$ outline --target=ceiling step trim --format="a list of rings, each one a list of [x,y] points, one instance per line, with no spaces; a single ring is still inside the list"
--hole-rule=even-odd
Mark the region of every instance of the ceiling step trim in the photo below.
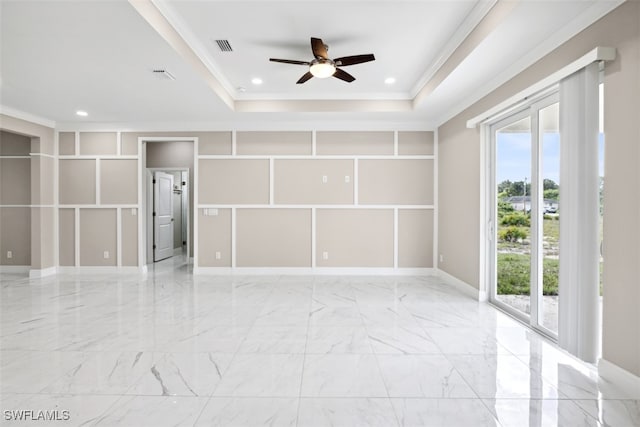
[[[179,25],[178,19],[170,14],[169,8],[160,0],[129,0],[130,5],[143,17],[166,42],[202,76],[206,83],[231,110],[235,109],[233,96],[228,84],[208,58],[202,54],[203,49],[193,36],[187,33],[185,25]]]

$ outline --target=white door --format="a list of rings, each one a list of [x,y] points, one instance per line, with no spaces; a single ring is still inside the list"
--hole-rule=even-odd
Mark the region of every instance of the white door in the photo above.
[[[169,174],[158,171],[154,173],[154,209],[153,213],[154,225],[154,261],[158,261],[172,256],[173,254],[173,189],[173,176]]]

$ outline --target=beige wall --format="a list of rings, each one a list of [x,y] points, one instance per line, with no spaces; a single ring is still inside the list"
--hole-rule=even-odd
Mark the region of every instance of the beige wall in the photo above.
[[[394,132],[338,131],[318,131],[316,134],[316,151],[318,155],[394,155]]]
[[[199,159],[199,204],[267,204],[269,200],[269,161],[261,159]]]
[[[96,204],[96,159],[61,159],[59,162],[59,202],[61,205],[70,204]]]
[[[0,156],[29,156],[31,145],[31,138],[23,135],[5,131],[0,131]]]
[[[434,155],[434,132],[421,131],[417,132],[416,131],[410,132],[407,131],[403,132],[398,132],[398,155]]]
[[[79,132],[79,145],[80,155],[117,155],[117,134],[114,132]]]
[[[237,209],[237,266],[242,267],[311,267],[311,209]]]
[[[583,31],[504,85],[440,127],[438,131],[439,182],[439,252],[445,257],[439,268],[477,288],[484,288],[483,278],[479,277],[480,247],[479,235],[480,219],[479,179],[480,175],[480,135],[477,129],[465,129],[466,121],[543,78],[598,46],[610,46],[617,49],[617,59],[606,65],[604,83],[605,174],[603,340],[603,358],[635,374],[640,375],[640,265],[640,197],[638,191],[640,180],[640,149],[638,143],[640,134],[640,2],[628,1]]]
[[[122,243],[122,266],[138,266],[138,217],[139,209],[127,208],[122,208],[121,211]]]
[[[84,208],[80,210],[80,266],[116,266],[117,258],[117,250],[116,209]],[[105,259],[104,254],[105,251],[109,252],[109,257]]]
[[[29,155],[31,147],[31,138],[10,132],[0,131],[0,265],[10,265],[31,266],[31,198],[31,159]],[[26,158],[12,158],[3,156],[26,156]],[[7,252],[11,250],[11,259]],[[7,205],[18,205],[13,207]]]
[[[138,155],[138,138],[142,137],[161,138],[185,138],[185,140],[192,138],[198,138],[199,150],[199,154],[218,155],[230,155],[231,151],[232,139],[230,131],[220,132],[203,132],[182,131],[178,132],[121,132],[121,151],[123,155]]]
[[[0,131],[25,136],[30,139],[30,146],[28,152],[32,154],[30,168],[30,201],[26,204],[43,205],[49,205],[53,203],[54,186],[53,165],[53,158],[40,156],[37,154],[54,155],[54,129],[5,115],[0,113]],[[53,238],[53,231],[55,226],[52,208],[33,209],[30,218],[30,243],[31,253],[30,260],[31,268],[39,270],[54,266],[54,256],[55,250]],[[7,151],[2,151],[2,155],[8,155],[15,147],[13,142],[9,142]],[[23,142],[18,142],[20,155],[26,154],[24,149]]]
[[[207,209],[207,215],[205,215],[205,209],[199,209],[199,244],[198,248],[199,254],[199,265],[205,267],[231,267],[231,251],[232,247],[231,226],[231,209]],[[220,259],[216,259],[216,252],[220,252]]]
[[[75,209],[59,209],[59,266],[75,266]]]
[[[403,204],[423,206],[431,211],[434,178],[432,158],[406,158],[413,156],[432,156],[433,151],[433,132],[397,132],[399,158],[394,154],[396,135],[391,131],[316,132],[317,155],[312,155],[312,131],[294,132],[235,132],[236,154],[232,149],[233,132],[121,132],[120,137],[120,154],[97,154],[100,140],[107,145],[99,152],[118,153],[117,132],[79,132],[81,151],[84,157],[74,156],[76,132],[61,132],[58,137],[66,154],[59,164],[60,203],[92,206],[96,208],[121,205],[123,234],[122,265],[133,265],[138,243],[130,238],[137,229],[128,206],[137,205],[137,160],[120,156],[138,156],[138,138],[198,138],[200,246],[198,267],[231,267],[232,251],[236,256],[236,267],[278,267],[312,266],[310,241],[302,251],[292,236],[294,250],[282,250],[286,245],[279,244],[279,255],[259,248],[268,247],[267,239],[259,240],[259,233],[250,233],[252,221],[246,220],[244,229],[240,229],[241,217],[232,218],[230,206],[236,207],[236,214],[249,218],[252,214],[265,216],[265,221],[252,223],[270,229],[263,232],[272,233],[280,226],[269,223],[269,215],[299,215],[310,211],[291,208],[272,210],[276,206],[301,204],[319,207],[330,205],[351,205],[366,216],[367,208],[354,205],[357,179],[354,175],[356,161],[365,166],[359,190],[364,197],[361,202],[388,205],[392,216],[394,207]],[[192,142],[150,141],[145,144],[146,166],[150,168],[187,168],[194,173]],[[391,253],[391,261],[373,264],[393,267],[395,238],[392,228],[391,240],[383,251]],[[310,217],[297,225],[304,224],[303,236],[312,236]],[[339,265],[357,267],[362,264],[358,259],[346,259]],[[219,209],[219,217],[203,215],[202,208]],[[92,262],[105,266],[103,259],[93,257],[82,261],[82,265]],[[428,239],[421,244],[430,248],[433,244],[433,236],[420,232]],[[99,171],[100,188],[95,192],[96,175]],[[403,263],[407,265],[424,263],[406,259]],[[340,159],[326,159],[324,155],[341,155]],[[232,248],[231,237],[235,232],[237,245]],[[433,228],[433,219],[429,216],[427,228]],[[368,230],[369,234],[378,235],[378,230]],[[108,241],[98,241],[99,245],[108,246]],[[375,160],[360,156],[380,156]],[[189,187],[194,191],[193,176]],[[215,252],[220,252],[220,259],[215,258]],[[283,240],[272,235],[275,242]],[[382,181],[376,181],[378,175],[382,176]]]
[[[76,155],[76,149],[75,145],[76,133],[74,132],[59,132],[58,137],[58,155]]]
[[[55,265],[55,254],[53,249],[55,246],[55,237],[54,233],[55,223],[55,216],[54,214],[55,208],[51,207],[31,207],[32,228],[31,232],[32,262],[32,267],[34,264],[42,267],[39,268],[47,268]],[[35,227],[33,224],[35,218]]]
[[[102,159],[100,163],[100,202],[103,204],[133,204],[137,205],[138,201],[138,160]]]
[[[31,266],[31,209],[28,207],[0,207],[0,265],[12,265]],[[8,258],[7,254],[8,250],[12,252],[12,258]]]
[[[274,167],[274,190],[274,199],[276,204],[352,204],[354,200],[354,175],[354,160],[320,160],[316,159],[300,160],[276,159]],[[326,177],[326,181],[322,178]]]
[[[424,243],[433,241],[433,210],[429,209],[399,209],[398,214],[398,266],[402,268],[433,268],[433,245]]]
[[[433,205],[434,175],[433,160],[379,160],[359,160],[359,203],[364,204],[393,204],[416,205]]]
[[[31,158],[4,158],[0,157],[0,205],[31,205]]]
[[[236,139],[236,146],[237,154],[242,155],[262,155],[266,154],[281,155],[310,155],[312,151],[312,136],[311,132],[264,132],[253,131],[249,132],[237,132]]]
[[[389,209],[380,210],[360,209],[317,209],[317,236],[316,265],[320,267],[367,267],[388,268],[394,266],[394,229],[393,210]],[[324,259],[324,252],[328,255],[328,259]]]
[[[397,133],[398,151],[396,155],[396,133],[392,131],[316,131],[316,155],[312,149],[313,132],[236,132],[236,155],[202,155],[199,159],[199,195],[201,228],[198,267],[320,267],[431,268],[433,256],[433,237],[434,147],[433,132],[405,131]],[[229,259],[215,260],[212,252],[217,245],[227,250],[227,240],[235,232],[236,246],[229,249],[237,254],[235,266]],[[220,209],[220,218],[204,217],[202,209]],[[399,230],[397,237],[394,233],[394,217],[398,210]],[[235,207],[236,218],[226,219],[227,212],[233,217],[232,211],[221,208]],[[403,213],[405,207],[417,208],[416,213]],[[315,236],[316,248],[311,247],[311,238]],[[315,249],[317,258],[311,260],[311,251]],[[315,228],[310,220],[316,211]],[[322,252],[330,253],[329,259],[323,259]],[[395,247],[399,250],[396,264]],[[360,173],[355,177],[357,163]]]
[[[75,152],[76,132],[60,132],[58,135],[59,151],[62,157],[58,161],[59,204],[59,264],[63,266],[74,266],[76,250],[81,255],[80,266],[116,266],[120,254],[121,266],[138,266],[138,213],[140,209],[138,205],[138,158],[121,158],[125,154],[118,155],[117,132],[79,132],[80,153]],[[117,234],[116,225],[117,207],[121,207],[121,254],[116,253],[118,249],[115,241]],[[77,220],[74,209],[68,209],[68,205],[79,205],[83,208]],[[80,247],[76,248],[75,234],[76,226],[80,227]],[[103,227],[98,220],[93,220],[94,216],[98,218],[107,217],[109,222]],[[103,258],[104,249],[110,252],[108,260]],[[52,166],[41,166],[39,170],[47,170]],[[90,248],[91,253],[83,253],[86,247]],[[131,206],[135,206],[135,215],[132,214]],[[93,209],[106,206],[111,209]],[[49,158],[43,158],[43,162],[48,162]],[[100,246],[106,248],[99,251]]]

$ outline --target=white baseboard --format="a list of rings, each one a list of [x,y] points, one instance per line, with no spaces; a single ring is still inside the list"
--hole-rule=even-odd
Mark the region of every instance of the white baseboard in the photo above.
[[[70,266],[58,267],[57,272],[63,274],[81,274],[79,275],[88,274],[146,274],[146,266],[142,267],[130,266],[132,267],[120,267],[112,266],[108,267],[98,266],[81,266],[79,267]]]
[[[50,268],[40,269],[30,269],[29,272],[29,278],[40,278],[57,274],[57,267],[48,267]]]
[[[24,274],[29,273],[30,269],[30,266],[26,265],[0,265],[0,273],[5,273]]]
[[[637,394],[640,389],[640,377],[635,375],[613,363],[601,358],[598,362],[598,372],[599,376],[615,384],[625,390],[629,390],[629,392]]]
[[[226,267],[194,267],[193,274],[225,275],[348,275],[371,276],[424,276],[435,275],[435,270],[431,268],[400,268],[396,269],[392,268],[336,268],[327,267],[305,268],[295,268],[291,267],[287,268],[276,267],[270,268],[238,267],[234,268]]]
[[[463,293],[469,296],[475,300],[483,302],[487,300],[487,292],[480,290],[448,273],[442,270],[438,269],[436,274],[443,279],[448,283]]]

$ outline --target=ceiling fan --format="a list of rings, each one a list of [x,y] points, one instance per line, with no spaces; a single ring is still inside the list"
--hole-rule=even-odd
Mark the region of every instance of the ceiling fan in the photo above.
[[[296,83],[300,84],[304,83],[313,77],[324,78],[332,76],[350,83],[356,78],[338,67],[359,64],[375,60],[374,54],[368,54],[349,56],[332,59],[328,58],[328,47],[321,39],[311,37],[311,46],[314,57],[313,61],[304,61],[290,60],[270,58],[270,61],[298,65],[305,65],[309,66],[309,71],[302,76]]]

